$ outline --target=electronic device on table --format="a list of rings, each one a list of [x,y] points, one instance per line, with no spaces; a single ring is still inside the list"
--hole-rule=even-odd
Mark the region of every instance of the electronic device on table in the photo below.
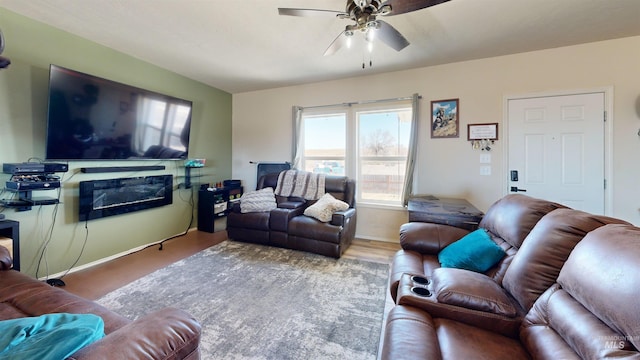
[[[15,194],[12,198],[6,199],[0,199],[0,206],[14,208],[19,211],[23,211],[30,210],[33,205],[47,205],[56,204],[60,201],[56,198],[49,197],[37,198],[32,196],[32,191],[57,189],[61,187],[60,177],[54,173],[68,171],[68,165],[64,163],[23,162],[25,163],[7,163],[3,164],[3,173],[12,175],[5,183],[5,189]]]

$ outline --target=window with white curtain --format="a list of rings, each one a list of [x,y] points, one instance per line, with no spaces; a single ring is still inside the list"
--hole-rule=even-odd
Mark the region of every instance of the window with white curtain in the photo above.
[[[411,130],[412,109],[411,100],[391,103],[360,104],[335,108],[303,110],[301,120],[301,157],[300,168],[307,171],[325,173],[331,175],[346,175],[357,180],[357,202],[362,203],[402,206],[402,196]]]

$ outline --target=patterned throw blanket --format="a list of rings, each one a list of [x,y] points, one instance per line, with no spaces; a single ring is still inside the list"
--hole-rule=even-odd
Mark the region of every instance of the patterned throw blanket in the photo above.
[[[318,200],[325,192],[325,174],[294,170],[287,170],[280,173],[278,179],[276,188],[274,192],[277,195],[287,197],[300,197],[309,200]]]

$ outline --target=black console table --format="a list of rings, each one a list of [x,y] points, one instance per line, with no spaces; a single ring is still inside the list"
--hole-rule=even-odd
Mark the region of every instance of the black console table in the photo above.
[[[215,219],[226,215],[228,206],[229,196],[229,191],[225,189],[208,190],[199,190],[198,197],[198,230],[213,233],[214,231],[214,223]]]
[[[467,201],[463,199],[447,198],[440,198],[429,195],[424,196],[418,196],[410,198],[408,202],[409,222],[426,222],[443,224],[470,230],[478,229],[478,225],[484,214]]]
[[[11,220],[0,220],[0,236],[5,237],[11,238],[13,242],[13,269],[20,271],[20,252],[19,229],[19,222]]]

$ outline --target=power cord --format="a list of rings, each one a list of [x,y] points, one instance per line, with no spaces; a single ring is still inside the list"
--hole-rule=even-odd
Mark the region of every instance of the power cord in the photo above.
[[[146,248],[160,244],[159,245],[159,251],[163,250],[163,246],[166,241],[182,236],[186,235],[191,227],[193,223],[194,219],[195,204],[194,199],[194,187],[192,187],[190,193],[189,203],[191,207],[191,214],[189,223],[187,227],[184,232],[173,236],[163,240],[157,244],[154,244],[147,247]]]
[[[54,208],[52,215],[52,221],[44,241],[40,255],[37,264],[35,276],[37,279],[43,259],[45,264],[46,274],[46,281],[49,285],[56,286],[65,286],[65,283],[60,279],[63,277],[69,272],[71,268],[69,268],[65,274],[58,279],[49,279],[49,274],[48,263],[45,255],[49,245],[52,240],[54,230],[57,218],[62,191],[62,186],[57,189],[56,205],[55,203]],[[65,180],[64,175],[60,178],[60,182],[62,183],[70,179]],[[86,237],[83,245],[82,252],[84,249],[84,245],[86,245]],[[43,205],[40,204],[39,211],[42,210]],[[32,157],[28,160],[31,161]]]
[[[88,242],[89,233],[88,224],[88,218],[85,222],[84,226],[85,230],[85,235],[82,247],[80,252],[76,259],[73,263],[64,273],[59,279],[51,279],[47,280],[47,282],[51,284],[53,286],[62,286],[66,285],[63,283],[61,279],[63,278],[76,266],[83,254],[85,249]],[[48,281],[51,280],[55,281],[58,280],[63,284],[61,285],[57,284],[59,285],[52,284]]]
[[[45,240],[42,246],[42,251],[40,252],[40,256],[38,260],[35,275],[37,279],[38,276],[43,259],[44,259],[47,271],[47,278],[48,276],[48,266],[45,255],[49,244],[52,240],[53,230],[55,225],[57,212],[59,207],[57,203],[54,207],[52,218],[53,217],[52,223],[45,235]],[[42,206],[41,204],[40,208],[41,210]]]

